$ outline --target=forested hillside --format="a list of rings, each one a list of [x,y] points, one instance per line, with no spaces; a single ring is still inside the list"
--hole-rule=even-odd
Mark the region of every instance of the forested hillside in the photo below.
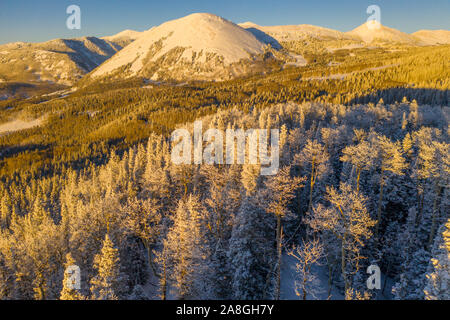
[[[401,102],[405,96],[409,101],[416,100],[419,104],[448,105],[449,94],[450,46],[407,48],[393,52],[389,49],[367,49],[345,50],[330,53],[318,54],[309,58],[309,64],[303,68],[289,67],[277,72],[222,82],[199,82],[179,84],[149,82],[144,79],[135,79],[110,83],[95,82],[74,92],[65,92],[55,96],[41,96],[25,100],[0,101],[0,124],[17,118],[27,120],[45,117],[44,123],[39,127],[24,131],[11,132],[7,135],[0,135],[1,158],[0,173],[10,175],[24,167],[30,172],[41,175],[42,171],[59,172],[69,167],[74,168],[85,167],[92,162],[100,164],[110,149],[124,150],[138,142],[143,142],[151,132],[169,134],[178,124],[192,121],[196,118],[235,106],[247,111],[253,106],[259,109],[278,103],[295,102],[328,102],[348,105],[371,102],[377,104],[381,98],[385,103]],[[330,61],[334,61],[335,65],[330,67]]]
[[[281,104],[259,110],[255,108],[246,112],[235,108],[202,118],[205,127],[280,128],[281,167],[277,176],[261,177],[255,165],[223,165],[219,166],[173,165],[170,160],[170,141],[153,133],[147,143],[137,145],[120,156],[111,154],[107,163],[88,172],[70,171],[64,176],[28,182],[19,178],[4,187],[1,206],[1,293],[4,298],[58,299],[61,295],[64,266],[75,261],[82,269],[83,289],[77,294],[87,298],[128,298],[140,293],[151,297],[263,299],[277,296],[277,223],[283,227],[282,247],[288,249],[304,240],[317,239],[330,272],[330,283],[346,290],[365,291],[365,267],[376,262],[388,276],[395,279],[394,296],[400,299],[424,297],[424,286],[436,287],[425,276],[434,269],[431,260],[442,234],[449,209],[448,178],[449,170],[448,107],[419,105],[405,101],[401,103],[347,106],[323,103]],[[65,290],[64,298],[73,298],[75,293]]]
[[[448,232],[450,155],[449,150],[449,46],[339,49],[313,52],[298,42],[291,47],[308,60],[306,67],[286,66],[276,71],[220,82],[156,82],[140,78],[112,82],[81,82],[76,90],[22,100],[0,101],[0,121],[2,125],[18,119],[25,121],[40,120],[38,125],[28,129],[0,133],[0,299],[275,299],[283,297],[281,267],[289,255],[297,260],[297,281],[293,284],[300,298],[312,299],[317,289],[338,291],[348,299],[382,298],[388,295],[397,299],[448,299]],[[191,130],[194,120],[202,120],[204,128],[280,129],[280,169],[275,176],[260,176],[260,165],[176,165],[172,163],[170,135],[174,129],[185,127]],[[384,279],[381,290],[367,291],[366,268],[374,264],[380,266]],[[65,268],[75,264],[81,268],[81,291],[65,287]],[[314,267],[317,263],[323,265],[330,283],[326,289],[314,286]]]

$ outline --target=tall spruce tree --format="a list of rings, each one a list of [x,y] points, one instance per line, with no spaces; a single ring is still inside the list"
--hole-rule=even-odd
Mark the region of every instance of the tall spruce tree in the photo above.
[[[118,249],[115,247],[108,234],[106,234],[101,251],[95,256],[94,263],[94,267],[97,271],[97,275],[91,280],[91,287],[92,299],[97,300],[116,300],[122,298],[124,293],[126,292],[125,282],[126,280],[120,269],[120,261]]]

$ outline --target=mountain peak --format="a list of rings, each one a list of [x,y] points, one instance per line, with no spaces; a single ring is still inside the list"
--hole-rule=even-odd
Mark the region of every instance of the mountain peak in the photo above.
[[[250,21],[245,21],[247,22],[239,23],[238,25],[244,28],[255,27],[259,27],[259,25]]]
[[[350,35],[358,38],[364,42],[371,43],[376,41],[387,42],[401,43],[408,44],[413,44],[417,42],[417,39],[410,35],[395,29],[387,27],[383,25],[379,22],[372,20],[374,21],[368,21],[351,31],[346,34]]]
[[[110,36],[102,37],[102,39],[113,41],[119,39],[129,39],[134,40],[138,38],[142,33],[134,30],[128,29],[126,29],[114,35]]]
[[[281,42],[286,41],[299,41],[309,37],[323,40],[332,39],[345,39],[350,37],[344,33],[330,29],[306,24],[294,25],[268,26],[260,26],[250,22],[240,23],[239,25],[244,28],[255,34],[256,37],[266,43],[268,42],[272,44],[273,41]]]
[[[138,39],[126,47],[106,63],[102,65],[92,73],[92,77],[101,77],[126,66],[127,76],[141,75],[157,79],[164,77],[177,78],[186,73],[195,74],[202,77],[208,74],[215,74],[218,67],[223,68],[255,55],[262,54],[264,50],[264,43],[260,42],[253,34],[226,19],[210,13],[195,13],[178,19],[169,21],[142,33]]]
[[[372,30],[378,30],[384,28],[384,26],[379,21],[375,20],[370,20],[364,23],[356,29],[361,28]]]
[[[188,15],[181,18],[179,19],[202,19],[215,18],[225,20],[225,19],[217,15],[211,13],[203,12],[196,12],[198,13],[193,13]]]

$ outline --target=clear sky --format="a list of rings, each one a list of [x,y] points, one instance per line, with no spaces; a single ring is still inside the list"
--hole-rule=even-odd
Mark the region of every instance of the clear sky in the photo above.
[[[450,0],[314,0],[310,1],[296,0],[128,0],[0,0],[0,43],[20,41],[38,42],[58,38],[72,38],[82,36],[102,36],[115,34],[125,29],[131,29],[142,31],[171,19],[176,19],[195,12],[207,12],[216,14],[237,23],[251,21],[260,25],[305,24],[317,25],[344,31],[348,31],[367,21],[366,8],[373,3],[381,7],[381,24],[410,33],[422,29],[443,29],[450,30]],[[71,3],[81,7],[81,30],[69,30],[66,26],[67,16],[66,9]]]

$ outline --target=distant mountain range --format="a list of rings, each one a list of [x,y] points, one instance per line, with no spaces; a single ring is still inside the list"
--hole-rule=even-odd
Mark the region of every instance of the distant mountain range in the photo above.
[[[421,40],[411,35],[382,25],[374,21],[366,23],[347,33],[346,34],[362,41],[366,43],[383,42],[388,43],[396,43],[414,45],[420,45]]]
[[[449,44],[450,44],[450,31],[446,30],[421,30],[411,34],[416,38],[420,39],[421,43],[425,45]]]
[[[111,37],[111,40],[92,37],[85,37],[76,39],[58,39],[40,43],[26,43],[20,42],[12,43],[0,46],[0,82],[34,82],[45,81],[63,84],[70,85],[111,57],[134,39],[129,38],[117,38]]]
[[[269,43],[274,41],[281,42],[298,41],[303,40],[309,37],[324,41],[331,40],[345,40],[360,41],[367,44],[379,43],[394,44],[425,45],[450,44],[450,31],[444,30],[422,30],[412,34],[408,34],[392,28],[387,27],[375,22],[367,22],[351,31],[347,32],[342,32],[326,28],[309,25],[264,26],[260,26],[250,22],[246,22],[239,25],[252,33],[262,41]]]
[[[115,35],[101,38],[89,37],[74,39],[58,39],[42,43],[26,43],[20,42],[0,45],[0,83],[16,82],[23,83],[43,82],[67,85],[71,85],[85,76],[90,80],[109,78],[113,79],[140,76],[154,80],[223,80],[263,69],[275,61],[280,60],[301,65],[304,61],[297,55],[287,56],[277,52],[283,48],[283,43],[308,39],[315,39],[319,41],[349,41],[362,46],[367,45],[397,44],[418,46],[427,45],[450,44],[450,30],[422,30],[413,34],[409,34],[381,25],[372,25],[366,23],[348,33],[310,25],[260,26],[251,22],[236,24],[218,16],[206,13],[196,13],[152,28],[144,32],[126,30]]]
[[[300,25],[270,26],[260,26],[251,22],[246,22],[238,25],[251,32],[262,41],[271,43],[274,39],[278,42],[295,41],[299,41],[311,37],[322,41],[340,39],[357,40],[353,37],[342,32],[326,28],[304,24]]]
[[[112,42],[121,46],[124,47],[138,38],[142,33],[137,31],[131,30],[125,30],[115,35],[103,37],[101,39]]]

